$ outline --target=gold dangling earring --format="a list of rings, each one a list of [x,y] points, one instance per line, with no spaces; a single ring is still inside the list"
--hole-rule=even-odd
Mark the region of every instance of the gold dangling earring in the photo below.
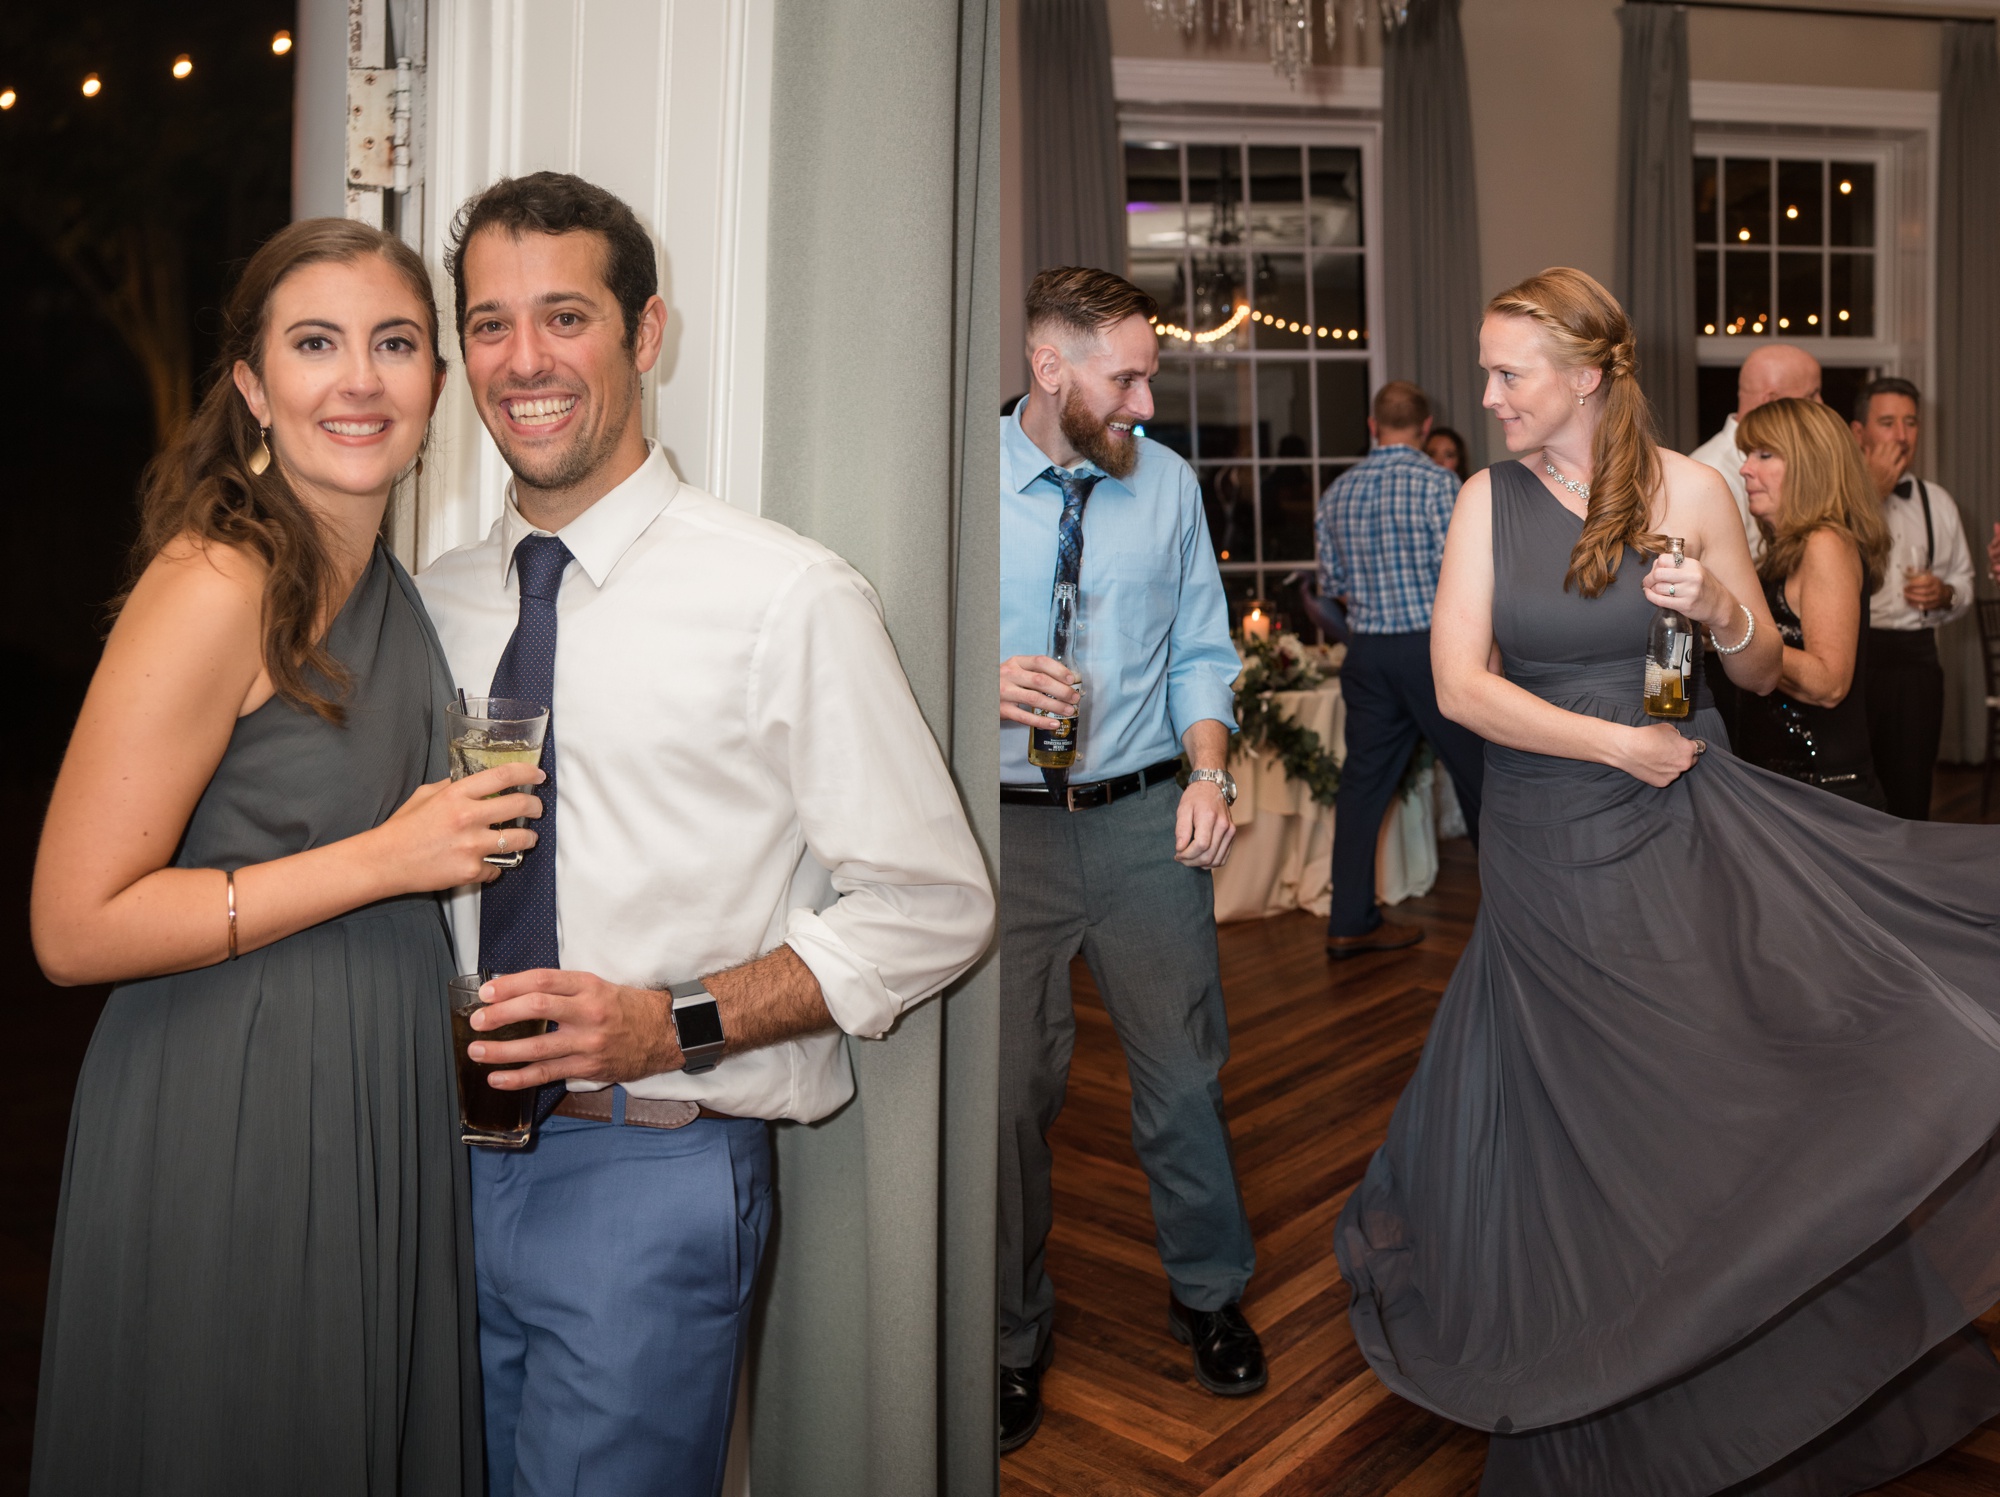
[[[253,476],[262,476],[269,468],[271,461],[271,454],[267,440],[268,428],[259,427],[260,437],[258,449],[248,459],[247,467]]]

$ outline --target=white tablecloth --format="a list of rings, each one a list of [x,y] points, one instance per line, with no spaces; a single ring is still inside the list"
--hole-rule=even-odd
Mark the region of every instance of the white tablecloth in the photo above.
[[[1330,911],[1334,809],[1317,805],[1304,785],[1288,779],[1275,751],[1253,751],[1238,747],[1230,763],[1240,791],[1231,816],[1237,829],[1227,863],[1214,874],[1216,920],[1260,918],[1300,907],[1324,917]],[[1442,782],[1449,797],[1448,779],[1431,767],[1423,771],[1409,795],[1393,803],[1381,829],[1376,865],[1376,895],[1390,905],[1430,891],[1437,874],[1435,782]],[[1343,760],[1345,710],[1337,677],[1312,690],[1273,694],[1278,714],[1317,732],[1324,747]]]

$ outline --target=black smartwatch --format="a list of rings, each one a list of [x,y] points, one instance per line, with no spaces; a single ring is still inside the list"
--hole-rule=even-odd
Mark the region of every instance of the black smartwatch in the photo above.
[[[712,1070],[722,1057],[727,1046],[717,1001],[699,979],[670,985],[669,989],[671,1018],[685,1062],[683,1068],[685,1074],[699,1074]]]

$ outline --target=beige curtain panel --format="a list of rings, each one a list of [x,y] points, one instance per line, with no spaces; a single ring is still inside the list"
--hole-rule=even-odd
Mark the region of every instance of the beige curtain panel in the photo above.
[[[996,0],[778,0],[775,39],[764,513],[832,547],[865,574],[880,595],[902,663],[955,776],[991,865],[997,838],[997,418],[998,21]],[[995,1259],[997,1036],[992,957],[943,998],[913,1010],[884,1042],[850,1041],[859,1094],[840,1114],[813,1126],[776,1126],[777,1212],[752,1369],[750,1488],[756,1497],[981,1497],[994,1491],[997,1467]]]
[[[1488,289],[1480,281],[1478,218],[1467,79],[1457,0],[1410,0],[1405,23],[1389,31],[1384,50],[1382,120],[1383,275],[1389,376],[1413,380],[1428,393],[1439,423],[1464,433],[1471,468],[1484,467],[1486,425],[1480,405],[1477,328]]]
[[[1937,216],[1937,334],[1936,389],[1925,391],[1937,477],[1959,504],[1977,576],[1985,575],[1985,548],[2000,514],[2000,496],[1995,492],[1996,463],[2000,463],[2000,185],[1993,166],[2000,147],[2000,56],[1993,22],[1950,22],[1943,25]],[[1940,631],[1939,645],[1946,678],[1946,707],[1941,757],[1949,761],[1982,762],[1986,747],[1985,683],[1976,621],[1970,616]]]
[[[1707,435],[1698,431],[1697,360],[1693,274],[1693,158],[1686,12],[1678,6],[1648,3],[1623,5],[1617,14],[1622,34],[1619,169],[1614,288],[1632,322],[1638,341],[1639,377],[1653,405],[1664,445],[1687,453]]]
[[[1126,257],[1122,163],[1113,86],[1109,29],[1104,0],[1022,0],[1019,12],[1024,210],[1028,274],[1057,265],[1082,265],[1125,274]]]

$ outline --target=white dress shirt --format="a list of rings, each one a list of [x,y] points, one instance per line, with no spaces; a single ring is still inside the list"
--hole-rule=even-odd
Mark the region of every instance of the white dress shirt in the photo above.
[[[561,587],[551,726],[558,750],[557,892],[560,962],[616,983],[659,988],[739,964],[788,943],[816,976],[831,1014],[846,1034],[879,1039],[909,1007],[940,990],[975,961],[990,939],[995,909],[987,873],[941,755],[903,674],[870,585],[826,548],[679,482],[656,447],[636,473],[566,526],[559,537],[574,555]],[[701,1076],[672,1072],[628,1083],[632,1096],[694,1100],[730,1115],[813,1120],[837,1110],[854,1092],[843,1035],[831,1031],[729,1056]],[[510,494],[487,539],[442,556],[418,581],[457,679],[470,694],[485,694],[518,618],[514,547],[532,531]],[[452,917],[465,970],[477,967],[477,891],[455,898]]]
[[[1761,555],[1763,544],[1762,535],[1749,507],[1746,484],[1740,471],[1747,455],[1736,446],[1737,416],[1732,412],[1721,431],[1689,453],[1694,460],[1706,464],[1722,475],[1735,501],[1753,560]]]
[[[1892,493],[1883,502],[1891,543],[1882,586],[1870,601],[1870,626],[1877,629],[1908,631],[1938,627],[1967,614],[1973,601],[1973,564],[1958,508],[1949,493],[1934,482],[1925,482],[1931,513],[1931,537],[1927,544],[1924,510],[1914,478],[1905,477],[1911,488],[1907,498]],[[1929,554],[1931,571],[1952,589],[1951,604],[1946,608],[1920,613],[1904,599],[1905,568],[1923,570]]]

